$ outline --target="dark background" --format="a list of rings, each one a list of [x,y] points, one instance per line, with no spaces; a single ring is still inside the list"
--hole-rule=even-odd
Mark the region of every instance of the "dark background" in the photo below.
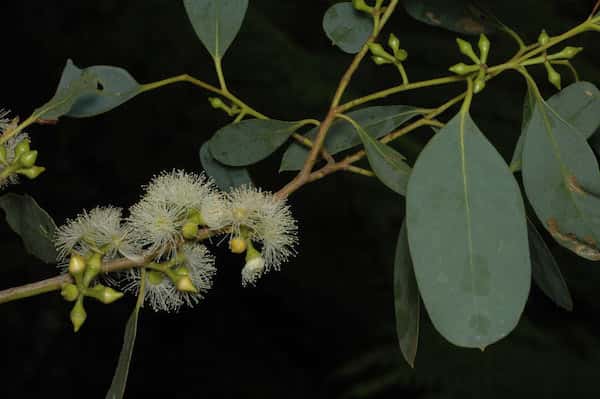
[[[165,397],[240,398],[333,398],[344,397],[407,398],[498,398],[527,396],[596,398],[600,392],[599,265],[573,257],[548,239],[573,294],[575,309],[571,314],[558,308],[534,288],[519,327],[505,339],[482,352],[457,348],[446,342],[433,328],[425,313],[422,317],[421,341],[414,371],[405,364],[396,343],[392,291],[392,264],[395,242],[404,212],[404,201],[372,178],[339,174],[306,187],[290,199],[300,226],[300,254],[278,273],[268,274],[253,290],[239,287],[241,260],[219,250],[219,273],[212,291],[198,307],[173,315],[143,310],[127,391],[128,398],[156,393]],[[2,49],[0,105],[24,117],[52,96],[67,57],[81,67],[103,64],[125,67],[142,84],[186,72],[215,83],[211,60],[190,26],[180,1],[153,0],[139,1],[107,0],[99,1],[13,1],[0,4]],[[175,167],[199,172],[198,147],[229,119],[208,107],[205,93],[190,85],[180,84],[141,95],[117,109],[93,119],[63,119],[57,126],[29,128],[35,148],[40,150],[39,163],[49,169],[39,178],[5,190],[30,193],[59,223],[85,209],[111,204],[127,208],[139,198],[141,185],[157,172]],[[110,384],[122,340],[124,324],[135,302],[131,296],[109,307],[88,301],[88,319],[79,334],[73,334],[68,315],[70,307],[55,293],[0,306],[0,398],[37,396],[103,398]],[[223,63],[230,88],[255,108],[277,119],[322,118],[342,72],[352,58],[331,46],[321,29],[321,17],[332,1],[292,1],[252,0],[242,30]],[[524,83],[514,72],[496,78],[474,103],[473,118],[506,158],[510,157],[519,132]],[[411,80],[443,76],[447,67],[462,60],[454,44],[455,34],[415,22],[400,9],[389,24],[409,53],[407,68]],[[587,18],[594,1],[509,0],[492,4],[493,11],[531,43],[544,26],[552,36]],[[57,270],[25,254],[19,238],[2,222],[0,229],[1,272],[0,289],[52,276]],[[399,78],[392,68],[378,68],[366,61],[347,94],[350,98],[396,83]],[[599,34],[589,33],[571,42],[587,48],[574,62],[583,79],[600,84]],[[463,88],[449,86],[400,94],[380,103],[436,106]],[[265,189],[277,190],[294,175],[276,173],[281,151],[252,169],[254,180]],[[397,144],[412,160],[431,133],[421,129]],[[502,62],[515,47],[508,37],[493,36],[491,63]],[[552,94],[542,67],[534,69],[546,95]],[[570,81],[570,74],[563,72],[563,81]]]

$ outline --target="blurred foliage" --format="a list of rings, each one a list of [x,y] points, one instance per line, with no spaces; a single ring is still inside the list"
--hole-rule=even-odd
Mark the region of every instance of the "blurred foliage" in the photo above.
[[[501,398],[530,393],[544,398],[566,394],[595,398],[600,392],[596,380],[600,359],[599,291],[600,269],[549,242],[573,295],[574,312],[561,311],[534,288],[519,327],[505,339],[482,352],[454,348],[435,332],[424,313],[415,371],[405,365],[396,343],[392,291],[394,245],[404,214],[404,201],[374,179],[340,174],[305,187],[290,200],[301,227],[300,255],[279,273],[270,274],[254,289],[240,288],[238,259],[222,250],[221,258],[231,263],[222,267],[214,288],[200,307],[174,316],[143,311],[127,392],[130,398],[150,393],[172,397],[243,398],[329,398],[338,397]],[[125,67],[141,84],[186,72],[215,83],[209,56],[198,40],[180,2],[160,0],[133,1],[67,2],[53,0],[44,2],[11,2],[1,5],[5,21],[0,27],[4,43],[2,105],[23,116],[52,97],[66,58],[73,57],[81,67],[106,64]],[[211,110],[205,94],[185,84],[142,95],[111,112],[92,119],[65,119],[55,126],[37,126],[29,130],[47,172],[34,182],[24,182],[10,190],[29,193],[60,223],[85,208],[109,204],[127,207],[140,196],[139,186],[160,170],[175,168],[199,171],[198,149],[228,118]],[[237,40],[232,44],[223,65],[231,90],[257,109],[282,121],[323,116],[338,79],[351,58],[332,46],[320,28],[323,13],[334,1],[305,2],[253,0]],[[55,294],[0,306],[2,353],[4,364],[0,397],[23,397],[40,394],[68,397],[103,397],[110,383],[133,298],[116,307],[90,306],[87,325],[75,336],[68,322],[68,309]],[[476,99],[471,115],[508,161],[518,137],[525,84],[519,76],[508,73],[492,82]],[[388,24],[410,55],[405,65],[412,80],[441,76],[461,58],[455,48],[455,34],[414,21],[401,11]],[[562,32],[587,16],[594,2],[586,0],[488,2],[495,15],[531,42],[543,27],[551,34]],[[55,275],[55,270],[26,255],[19,238],[2,223],[0,250],[10,256],[2,262],[1,289]],[[347,98],[365,94],[400,80],[392,68],[378,68],[368,61],[354,79]],[[586,49],[574,62],[583,79],[600,84],[600,42],[595,34],[587,34],[571,42]],[[461,88],[450,86],[400,94],[380,103],[436,106]],[[294,175],[288,173],[276,174],[282,150],[251,170],[256,184],[275,190]],[[395,144],[412,162],[432,132],[422,128]],[[490,63],[500,62],[516,50],[511,38],[493,35]],[[177,378],[179,391],[175,393],[166,381]],[[543,83],[545,72],[542,66],[533,73]],[[551,86],[542,84],[545,96],[553,94]]]

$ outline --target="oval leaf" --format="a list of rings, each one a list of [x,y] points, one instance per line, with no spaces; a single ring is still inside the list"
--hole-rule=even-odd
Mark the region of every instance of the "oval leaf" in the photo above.
[[[459,346],[483,348],[507,335],[516,325],[522,312],[529,292],[531,273],[524,208],[518,185],[503,159],[478,129],[467,113],[460,113],[436,134],[419,155],[410,177],[407,196],[407,223],[409,243],[417,281],[423,302],[437,330],[449,341]]]
[[[333,44],[339,47],[342,51],[352,54],[358,53],[362,47],[367,41],[373,30],[373,22],[370,16],[364,13],[357,11],[350,2],[336,3],[328,9],[325,14],[323,20],[323,28],[327,36]]]
[[[583,134],[567,122],[541,98],[536,98],[534,110],[526,131],[523,152],[523,182],[528,197],[539,219],[545,227],[561,245],[586,258],[600,261],[600,251],[596,248],[600,238],[600,201],[597,196],[600,191],[600,173],[596,159]]]
[[[362,129],[357,129],[357,133],[362,141],[370,164],[378,178],[389,188],[399,194],[406,195],[406,188],[411,169],[408,165],[404,162],[405,158],[391,147],[378,141]]]
[[[201,163],[205,171],[215,182],[220,189],[226,191],[242,185],[252,185],[252,181],[246,168],[242,168],[230,167],[222,164],[215,160],[209,150],[208,143],[204,143],[201,147],[199,151]]]
[[[406,221],[404,221],[400,230],[396,248],[394,266],[394,302],[396,322],[396,328],[400,349],[405,359],[411,367],[413,367],[417,352],[419,337],[420,309],[420,299],[412,262],[409,250],[406,225]]]
[[[580,131],[586,139],[590,138],[595,131],[600,127],[600,92],[597,87],[588,82],[577,82],[568,86],[547,100],[547,104],[552,108],[567,122]],[[523,116],[521,128],[522,133],[517,142],[511,163],[511,169],[515,171],[520,169],[525,132],[535,104],[535,98],[528,87],[524,105]]]
[[[275,120],[249,119],[234,124],[230,124],[218,130],[209,142],[209,146],[210,152],[217,161],[229,166],[245,166],[253,164],[267,157],[283,144],[294,132],[298,128],[303,125],[303,122],[291,122]]]
[[[139,312],[144,300],[144,283],[140,287],[136,304],[126,324],[122,349],[121,350],[116,370],[109,390],[106,395],[105,399],[121,399],[124,397],[128,376],[130,363],[132,358],[137,331]],[[143,282],[146,280],[145,273],[143,270],[141,278]]]
[[[37,203],[33,198],[27,195],[21,195],[12,193],[8,193],[0,197],[0,207],[6,212],[6,219],[11,228],[20,236],[28,253],[38,258],[46,263],[56,263],[57,257],[57,253],[53,243],[52,238],[57,227],[53,220]]]
[[[361,126],[374,138],[379,138],[390,132],[414,117],[422,114],[422,110],[416,107],[401,105],[392,105],[388,106],[377,106],[365,108],[346,114]],[[324,147],[329,154],[333,155],[361,144],[361,140],[355,133],[353,126],[344,120],[338,119],[331,126],[325,140]],[[308,149],[304,146],[295,142],[290,144],[283,157],[279,171],[293,171],[301,169],[309,153]],[[316,136],[318,129],[316,128],[309,131],[305,136],[313,141]]]
[[[573,310],[573,302],[568,287],[552,254],[535,226],[528,217],[528,234],[531,257],[532,273],[533,279],[541,290],[557,305],[569,311]]]
[[[238,33],[243,21],[248,5],[248,0],[184,0],[184,4],[187,14],[194,29],[197,35],[203,44],[214,58],[222,58]]]
[[[465,34],[471,34],[490,33],[496,30],[496,25],[493,24],[494,19],[490,18],[486,15],[470,1],[464,0],[446,1],[448,0],[404,0],[404,6],[409,15],[416,19],[429,25],[440,27],[452,31]]]

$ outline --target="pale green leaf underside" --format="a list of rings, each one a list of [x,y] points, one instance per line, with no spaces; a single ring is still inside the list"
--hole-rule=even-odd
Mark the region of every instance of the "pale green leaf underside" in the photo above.
[[[478,129],[467,113],[462,121],[460,113],[434,136],[421,153],[412,171],[407,191],[407,222],[410,251],[422,300],[435,327],[447,340],[459,346],[483,348],[507,335],[516,325],[522,312],[529,292],[531,275],[525,212],[518,185],[503,159]]]
[[[12,193],[8,193],[0,197],[0,206],[6,214],[6,219],[12,230],[16,232],[21,238],[28,253],[38,258],[46,263],[56,263],[57,257],[57,253],[52,240],[56,229],[56,225],[52,218],[41,208],[33,198],[27,195],[21,195]]]
[[[600,241],[600,200],[590,193],[600,193],[600,174],[597,161],[583,134],[567,122],[543,100],[537,98],[534,110],[526,131],[523,149],[523,182],[528,198],[541,222],[560,244],[570,249],[576,249],[569,240],[557,238],[556,231],[564,235],[574,235],[577,240],[590,242],[593,246]],[[555,228],[551,227],[554,222]]]
[[[222,190],[227,191],[233,188],[243,185],[253,185],[248,171],[246,168],[226,166],[216,161],[210,152],[208,147],[208,143],[204,143],[201,147],[199,152],[201,163],[205,171],[215,182],[218,187]]]
[[[238,33],[242,24],[248,5],[248,0],[184,0],[184,5],[188,16],[195,32],[203,44],[214,58],[222,58]]]
[[[535,226],[528,218],[528,233],[533,279],[540,289],[557,305],[569,311],[573,310],[573,302],[568,287],[552,254]]]
[[[406,187],[411,170],[410,166],[404,162],[405,158],[395,150],[389,146],[378,141],[362,129],[357,129],[358,134],[363,143],[371,167],[379,179],[389,188],[399,194],[406,195]]]
[[[406,361],[413,367],[418,347],[419,335],[420,311],[420,299],[412,262],[409,250],[406,226],[406,221],[404,221],[401,227],[396,247],[394,265],[394,278],[393,282],[394,294],[394,302],[396,326],[397,337],[401,351]]]
[[[411,106],[399,105],[392,105],[388,106],[380,106],[368,107],[346,114],[361,126],[374,138],[379,138],[383,136],[414,117],[422,114],[422,110]],[[333,155],[359,145],[361,141],[355,132],[353,126],[343,119],[338,119],[330,128],[325,140],[324,147],[329,154]],[[283,156],[279,171],[293,171],[301,169],[308,155],[309,151],[305,146],[295,142],[290,144]],[[313,141],[316,136],[318,129],[316,128],[309,131],[305,136]]]
[[[592,84],[588,82],[577,82],[568,86],[547,100],[547,104],[552,108],[567,122],[577,129],[587,140],[597,130],[600,125],[600,91]],[[522,133],[519,138],[515,148],[511,163],[511,169],[515,171],[521,168],[523,146],[527,124],[529,122],[535,103],[535,99],[528,88],[526,95],[524,104],[523,117],[521,128]]]
[[[373,29],[373,24],[372,20],[367,14],[356,11],[351,2],[343,2],[332,5],[326,12],[323,19],[323,28],[327,36],[333,44],[339,47],[342,51],[352,54],[358,53],[369,37]]]
[[[291,122],[275,120],[247,119],[240,122],[227,125],[216,132],[209,142],[209,148],[210,152],[216,160],[228,166],[245,166],[253,164],[267,157],[288,140],[297,128],[303,125],[303,122]]]

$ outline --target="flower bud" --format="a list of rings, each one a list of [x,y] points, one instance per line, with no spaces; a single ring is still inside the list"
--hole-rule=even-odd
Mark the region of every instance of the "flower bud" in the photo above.
[[[76,285],[69,283],[64,285],[61,291],[61,294],[65,300],[71,302],[76,300],[79,296],[79,291]]]
[[[81,327],[87,318],[87,314],[84,308],[82,299],[79,299],[75,304],[71,311],[70,316],[73,326],[74,332],[78,332]]]
[[[576,55],[583,50],[583,47],[576,47],[568,46],[558,53],[550,55],[547,58],[551,60],[554,59],[570,59],[574,57]]]
[[[373,56],[372,58],[373,62],[378,65],[389,64],[393,62],[389,60],[382,57],[377,56]]]
[[[459,75],[464,75],[473,72],[477,71],[480,67],[477,65],[467,65],[463,63],[459,63],[450,67],[449,70],[450,71]]]
[[[388,45],[393,51],[395,54],[399,49],[399,44],[400,46],[399,39],[392,33],[390,33],[388,41]]]
[[[368,47],[370,51],[373,56],[378,56],[387,59],[391,61],[394,59],[391,54],[390,54],[378,43],[370,43],[369,42]]]
[[[15,157],[17,157],[26,152],[30,151],[30,144],[28,139],[24,139],[17,144],[14,151]]]
[[[84,271],[86,267],[86,263],[84,258],[80,255],[75,253],[73,253],[69,261],[69,265],[68,269],[70,274],[75,275],[80,275]]]
[[[179,291],[195,293],[199,291],[197,290],[189,276],[182,276],[177,280],[176,285],[176,287]]]
[[[544,64],[546,68],[548,76],[548,81],[552,84],[559,90],[561,89],[561,78],[560,74],[556,71],[548,61],[547,60]]]
[[[474,81],[473,92],[476,94],[480,92],[484,89],[486,85],[485,80],[481,78],[478,78]]]
[[[85,291],[86,295],[94,298],[105,304],[109,304],[123,297],[123,293],[117,291],[109,287],[104,286],[99,284]]]
[[[538,37],[538,42],[540,45],[544,45],[548,43],[549,39],[550,39],[548,34],[547,34],[545,30],[542,30],[542,31]]]
[[[153,285],[157,285],[161,284],[165,277],[163,273],[157,271],[151,270],[150,269],[147,273],[147,277],[149,282]]]
[[[182,276],[189,276],[189,270],[188,268],[184,266],[180,266],[174,270],[177,275]]]
[[[17,170],[17,173],[21,174],[25,176],[30,179],[34,179],[40,175],[41,173],[45,171],[45,167],[36,166],[32,166],[32,167],[20,169]]]
[[[34,150],[33,151],[29,151],[25,152],[18,158],[19,162],[23,167],[28,168],[33,167],[37,159],[38,151]]]
[[[83,281],[84,286],[89,286],[90,282],[99,274],[101,270],[102,260],[102,254],[98,253],[94,253],[88,258],[87,263],[87,267],[84,274]]]
[[[240,254],[246,251],[247,247],[246,240],[240,237],[236,237],[232,239],[231,239],[229,243],[229,245],[231,252],[236,254]]]
[[[211,106],[215,109],[220,109],[224,107],[226,107],[221,98],[215,97],[210,97],[208,100]]]
[[[364,0],[353,0],[353,5],[356,10],[368,13],[372,13],[373,9],[373,7],[368,6],[365,2]]]
[[[482,33],[479,40],[478,45],[480,53],[480,57],[481,61],[482,64],[486,64],[488,58],[490,47],[490,42],[488,38]]]
[[[480,60],[474,52],[470,43],[462,39],[458,38],[457,37],[456,41],[459,48],[460,52],[470,58],[474,63],[479,64]]]
[[[198,224],[197,224],[193,222],[186,222],[183,227],[182,231],[184,239],[194,239],[198,233]]]

